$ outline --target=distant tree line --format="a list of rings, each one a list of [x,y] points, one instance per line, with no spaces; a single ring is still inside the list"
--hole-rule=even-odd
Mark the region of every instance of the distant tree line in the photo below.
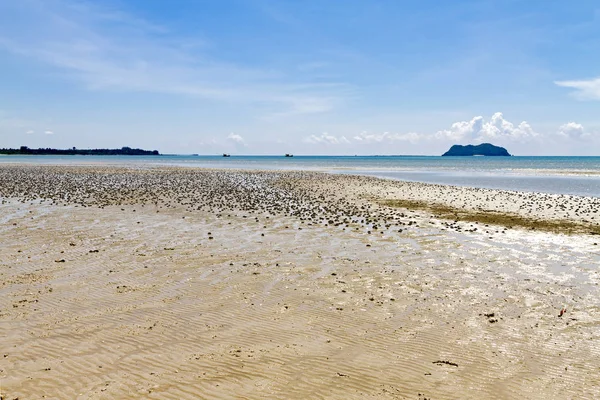
[[[6,148],[0,149],[0,154],[17,155],[160,155],[157,150],[149,151],[151,150],[136,149],[128,147],[123,147],[120,149],[77,149],[74,147],[71,149],[59,149],[45,148],[31,149],[26,146],[22,146],[18,149],[8,149]]]

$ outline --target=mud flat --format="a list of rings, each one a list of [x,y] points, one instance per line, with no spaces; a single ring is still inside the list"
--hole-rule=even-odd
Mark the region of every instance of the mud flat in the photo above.
[[[0,171],[0,390],[3,399],[59,398],[70,399],[322,398],[443,399],[515,398],[598,398],[600,394],[600,236],[596,235],[600,199],[472,189],[303,172],[253,172],[139,168],[1,166]],[[486,220],[480,215],[510,215],[513,220]]]

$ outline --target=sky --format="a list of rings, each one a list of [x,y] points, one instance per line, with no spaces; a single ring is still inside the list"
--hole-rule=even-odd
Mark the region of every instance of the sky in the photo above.
[[[600,155],[600,3],[596,0],[368,0],[0,0],[0,147],[113,148],[128,146],[179,154],[307,154],[322,155],[361,154],[441,154],[453,144],[491,143],[505,147],[514,155]]]

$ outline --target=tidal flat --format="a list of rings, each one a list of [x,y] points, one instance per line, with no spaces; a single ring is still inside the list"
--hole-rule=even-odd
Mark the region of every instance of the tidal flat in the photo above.
[[[0,377],[2,398],[121,399],[274,398],[390,399],[571,398],[592,399],[600,397],[600,235],[600,198],[478,189],[309,172],[211,170],[195,168],[1,165],[0,170]],[[507,215],[514,219],[484,219],[482,215]]]

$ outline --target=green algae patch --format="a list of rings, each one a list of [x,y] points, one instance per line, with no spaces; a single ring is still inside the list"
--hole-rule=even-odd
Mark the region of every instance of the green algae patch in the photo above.
[[[429,203],[424,201],[396,199],[378,200],[377,203],[384,206],[429,212],[436,218],[451,220],[458,222],[470,222],[501,226],[508,228],[521,228],[534,231],[539,231],[568,234],[585,234],[600,235],[600,225],[569,220],[533,218],[513,213],[501,212],[493,210],[473,210],[453,207],[437,203]]]

